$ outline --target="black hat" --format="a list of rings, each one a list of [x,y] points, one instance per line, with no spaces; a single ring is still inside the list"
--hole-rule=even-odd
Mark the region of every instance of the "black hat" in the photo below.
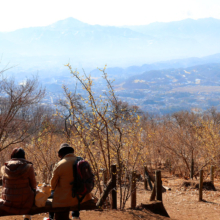
[[[14,148],[11,155],[11,159],[14,158],[21,158],[25,159],[25,152],[21,147],[19,148]]]
[[[70,148],[73,152],[75,150],[70,146],[68,145],[70,144],[64,143],[60,145],[60,150],[59,148],[58,154],[62,154],[62,152],[68,150],[69,149],[70,151]]]

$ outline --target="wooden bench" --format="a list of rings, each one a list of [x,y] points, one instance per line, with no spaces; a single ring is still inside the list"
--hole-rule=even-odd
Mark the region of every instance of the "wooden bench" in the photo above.
[[[78,209],[78,204],[77,206],[69,207],[61,207],[53,208],[52,205],[52,199],[48,199],[45,207],[39,207],[33,206],[28,214],[31,215],[33,215],[41,213],[54,212],[55,214],[55,219],[58,220],[69,220],[69,216],[65,215],[66,212],[73,211],[77,211]],[[96,200],[90,200],[85,202],[80,205],[80,210],[93,210],[97,209],[97,207],[95,201]],[[11,216],[14,214],[10,214],[2,210],[0,210],[0,216]]]

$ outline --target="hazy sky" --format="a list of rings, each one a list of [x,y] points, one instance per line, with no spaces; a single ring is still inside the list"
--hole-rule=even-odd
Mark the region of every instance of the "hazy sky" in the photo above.
[[[220,0],[0,0],[0,31],[9,31],[26,27],[41,26],[45,26],[66,18],[73,17],[88,24],[112,25],[116,26],[129,25],[139,25],[148,24],[157,21],[162,21],[166,22],[170,21],[181,20],[187,18],[191,18],[195,19],[209,17],[220,18]]]

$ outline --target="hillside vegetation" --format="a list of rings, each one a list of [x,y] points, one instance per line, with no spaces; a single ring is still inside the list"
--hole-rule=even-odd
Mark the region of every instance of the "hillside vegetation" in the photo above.
[[[118,99],[112,86],[112,82],[108,79],[105,69],[101,70],[106,83],[106,92],[98,97],[94,96],[93,89],[93,82],[90,76],[81,75],[68,64],[71,75],[77,80],[87,94],[87,99],[76,93],[71,92],[67,86],[63,86],[64,98],[59,100],[56,111],[43,107],[40,103],[44,93],[38,86],[36,79],[17,86],[11,81],[4,80],[0,83],[7,85],[1,87],[1,110],[0,114],[1,154],[0,161],[2,165],[8,159],[13,147],[21,146],[27,151],[27,159],[33,162],[40,182],[49,182],[54,164],[58,161],[57,152],[61,143],[67,142],[73,146],[77,154],[85,158],[90,162],[96,177],[96,196],[100,195],[102,191],[100,170],[104,168],[109,179],[111,164],[117,164],[118,180],[118,191],[120,199],[119,207],[123,210],[130,195],[130,184],[124,185],[124,181],[131,181],[130,174],[133,170],[141,171],[146,164],[157,169],[162,164],[175,174],[176,170],[183,177],[189,177],[191,169],[191,164],[194,164],[193,175],[197,176],[200,169],[207,169],[214,164],[219,170],[220,113],[213,109],[202,113],[183,111],[170,115],[158,117],[142,113],[137,106],[130,106]]]

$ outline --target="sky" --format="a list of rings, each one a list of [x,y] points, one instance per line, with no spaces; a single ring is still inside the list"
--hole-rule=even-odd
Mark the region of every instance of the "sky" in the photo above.
[[[212,17],[220,19],[220,0],[61,0],[0,0],[0,32],[11,31],[22,28],[40,26],[46,26],[69,17],[72,17],[89,24],[93,24],[117,26],[130,25],[143,25],[155,22],[165,22],[181,20],[188,18],[198,19],[201,18]]]

